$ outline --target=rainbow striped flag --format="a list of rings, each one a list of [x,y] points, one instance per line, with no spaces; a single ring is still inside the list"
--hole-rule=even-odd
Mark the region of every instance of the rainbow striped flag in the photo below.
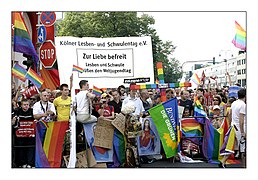
[[[95,95],[100,97],[102,93],[102,90],[98,88],[95,86],[93,86],[93,90],[92,91],[94,95],[95,93]]]
[[[38,87],[36,88],[40,88],[42,85],[44,81],[42,77],[37,74],[32,68],[29,68],[25,77],[29,80],[35,85]]]
[[[36,141],[35,158],[35,167],[42,167],[46,168],[50,167],[50,165],[46,157],[46,155],[43,149],[43,145],[42,144],[44,143],[44,139],[47,127],[46,122],[44,122],[40,121],[36,123]]]
[[[72,71],[76,71],[82,73],[84,72],[84,69],[78,66],[74,65],[73,66],[73,67]]]
[[[234,126],[231,126],[227,133],[226,134],[224,140],[224,142],[220,150],[220,155],[227,155],[234,154],[234,146],[236,134]]]
[[[43,149],[45,153],[49,163],[51,167],[60,167],[61,163],[62,153],[64,138],[66,131],[69,128],[68,121],[58,121],[56,122],[48,122],[48,126],[49,126],[47,129],[44,142]]]
[[[207,120],[205,123],[204,129],[203,146],[203,154],[205,158],[209,161],[209,163],[217,164],[222,160],[223,156],[221,156],[220,152],[223,152],[223,148],[227,147],[230,147],[232,151],[232,146],[234,143],[235,138],[234,134],[231,134],[235,131],[230,132],[232,128],[229,128],[229,126],[228,122],[225,118],[223,122],[219,129],[215,129],[212,125],[211,121]],[[228,164],[235,164],[240,163],[239,161],[232,159],[227,161]],[[225,143],[229,146],[224,145],[224,147],[223,146]]]
[[[182,133],[185,137],[189,137],[202,136],[203,134],[203,132],[201,124],[197,122],[194,118],[185,118],[181,120]]]
[[[191,78],[192,81],[197,85],[201,84],[200,83],[200,79],[196,73],[194,73]]]
[[[21,66],[17,63],[15,63],[12,69],[12,75],[17,78],[24,82],[25,82],[26,78],[25,75],[26,77],[27,70]]]
[[[205,112],[203,107],[199,100],[197,99],[195,102],[194,108],[194,112],[195,120],[200,123],[203,124],[208,120],[207,113]]]
[[[236,33],[234,39],[233,38],[232,43],[236,46],[234,47],[240,48],[240,49],[245,51],[246,49],[246,31],[236,22],[238,21],[235,21]]]
[[[31,39],[25,24],[22,16],[20,12],[14,12],[13,11],[12,16],[14,23],[14,51],[17,52],[23,53],[27,55],[30,55],[34,57],[34,61],[37,68],[38,58],[38,56]]]

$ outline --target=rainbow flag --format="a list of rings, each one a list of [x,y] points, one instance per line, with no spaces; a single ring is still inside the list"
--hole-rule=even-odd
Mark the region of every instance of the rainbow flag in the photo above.
[[[36,141],[35,158],[35,167],[37,168],[42,167],[46,168],[50,167],[50,165],[46,157],[46,155],[43,149],[43,146],[45,134],[47,127],[45,123],[47,122],[44,122],[40,121],[36,123]]]
[[[93,86],[93,91],[92,91],[94,95],[95,93],[95,95],[100,97],[102,93],[102,90],[98,88],[95,86]]]
[[[24,82],[25,82],[26,79],[25,75],[26,77],[27,70],[25,69],[17,63],[15,63],[12,69],[12,75],[17,78]]]
[[[74,65],[73,66],[73,67],[72,71],[76,71],[82,73],[84,72],[84,69],[78,66]]]
[[[157,78],[155,81],[155,84],[159,84],[159,82]]]
[[[212,125],[211,121],[207,120],[205,123],[204,129],[203,146],[203,154],[205,158],[209,161],[209,163],[217,164],[222,160],[223,156],[220,155],[220,152],[222,148],[223,150],[223,145],[226,138],[225,138],[227,134],[231,134],[231,136],[228,136],[228,148],[230,145],[232,149],[232,141],[233,143],[235,138],[233,133],[232,135],[229,131],[233,128],[229,128],[229,125],[227,120],[225,118],[220,128],[219,129],[215,129]],[[230,160],[226,162],[228,163],[232,163],[233,164],[240,163],[239,161],[233,160],[234,161]]]
[[[234,47],[240,48],[240,49],[245,51],[246,49],[246,31],[236,22],[238,21],[235,21],[236,33],[236,34],[233,40],[232,39],[232,43],[236,46]]]
[[[27,55],[30,55],[34,57],[34,61],[37,68],[38,58],[38,56],[31,39],[25,24],[22,16],[20,12],[13,12],[12,15],[13,20],[14,24],[14,51],[17,52],[23,53]]]
[[[195,101],[194,110],[194,116],[196,121],[202,124],[206,123],[204,122],[208,120],[207,113],[205,112],[203,107],[199,100],[198,99]]]
[[[60,167],[61,163],[62,155],[62,153],[64,138],[66,131],[69,128],[68,121],[58,121],[56,122],[48,122],[48,126],[45,137],[43,148],[49,163],[51,167]]]
[[[236,134],[234,126],[231,126],[227,133],[226,134],[224,140],[224,142],[220,150],[220,155],[227,155],[234,154],[234,146]]]
[[[185,137],[189,137],[202,136],[203,134],[203,132],[201,124],[197,122],[194,118],[186,118],[181,120],[182,133]]]
[[[200,83],[200,79],[196,73],[194,73],[191,78],[192,81],[197,85],[201,84]]]
[[[40,88],[42,85],[44,81],[42,77],[37,74],[33,69],[29,68],[29,69],[25,77],[29,80],[35,85],[38,87],[36,88]]]

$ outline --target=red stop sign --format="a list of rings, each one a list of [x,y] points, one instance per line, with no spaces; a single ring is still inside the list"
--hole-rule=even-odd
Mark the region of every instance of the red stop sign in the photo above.
[[[39,50],[40,56],[40,60],[45,68],[52,68],[52,67],[54,64],[56,60],[56,50],[54,45],[52,41],[51,40],[47,40],[49,41],[45,41],[40,47]]]

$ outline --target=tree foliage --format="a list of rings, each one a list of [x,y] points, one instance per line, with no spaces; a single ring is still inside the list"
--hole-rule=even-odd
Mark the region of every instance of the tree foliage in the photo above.
[[[141,17],[137,16],[137,12],[66,12],[64,20],[58,23],[57,24],[57,35],[60,36],[88,37],[119,37],[142,36],[152,36],[152,43],[153,59],[155,80],[157,76],[156,67],[156,62],[162,62],[165,76],[165,82],[177,82],[181,78],[182,74],[181,69],[179,65],[179,61],[171,57],[173,53],[176,48],[170,41],[163,42],[157,34],[156,30],[152,26],[156,23],[153,17],[146,14],[142,14]]]

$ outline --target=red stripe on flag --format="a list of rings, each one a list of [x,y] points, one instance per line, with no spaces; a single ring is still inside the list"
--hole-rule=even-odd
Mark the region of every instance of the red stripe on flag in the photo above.
[[[57,142],[60,140],[58,140],[58,136],[60,129],[60,123],[58,122],[54,122],[54,125],[52,131],[51,139],[49,147],[48,157],[48,161],[49,161],[51,167],[54,167],[55,159],[55,155],[57,146]]]
[[[64,139],[66,133],[66,129],[67,131],[69,127],[69,122],[67,121],[60,121],[59,131],[58,136],[58,141],[57,141],[55,153],[54,158],[54,166],[52,167],[60,167],[61,164],[62,154]]]

